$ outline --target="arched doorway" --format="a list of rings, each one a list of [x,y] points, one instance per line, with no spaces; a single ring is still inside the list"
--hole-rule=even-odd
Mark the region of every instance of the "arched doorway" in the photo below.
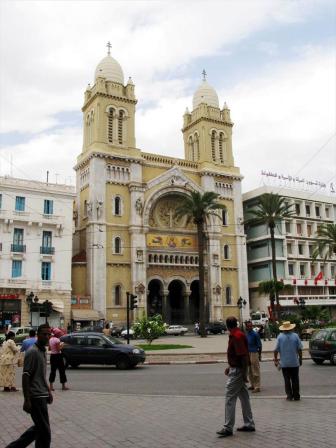
[[[169,292],[168,296],[169,316],[169,323],[174,324],[179,324],[184,323],[185,317],[185,305],[184,301],[185,289],[184,285],[181,281],[177,280],[173,280],[168,287]]]
[[[163,312],[162,299],[162,284],[159,280],[155,279],[154,279],[149,282],[148,287],[148,291],[147,308],[147,312],[148,316],[152,316],[157,314],[161,314],[161,316]]]
[[[194,322],[199,322],[199,304],[200,300],[199,293],[199,280],[195,280],[191,283],[190,287],[191,293],[189,297],[189,309],[191,322],[196,323]]]

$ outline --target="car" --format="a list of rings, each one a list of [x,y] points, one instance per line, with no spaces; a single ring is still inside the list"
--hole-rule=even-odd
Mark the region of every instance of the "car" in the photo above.
[[[177,336],[181,335],[181,336],[188,332],[188,328],[184,327],[180,325],[171,325],[165,328],[165,334],[169,335],[173,335]]]
[[[208,324],[205,326],[205,330],[207,334],[224,334],[227,329],[226,325],[222,322],[216,321],[218,322],[213,322]]]
[[[60,337],[62,343],[63,341],[62,353],[64,357],[66,366],[70,366],[76,368],[82,364],[115,365],[117,369],[125,369],[132,368],[145,361],[145,353],[142,349],[129,345],[123,343],[115,337],[109,336],[96,332],[77,332]]]
[[[129,337],[129,339],[135,339],[136,337],[134,333],[134,330],[131,328],[129,328],[129,333],[128,331]],[[125,339],[127,339],[127,329],[125,329],[120,332],[120,336],[124,338]]]
[[[30,330],[35,329],[37,328],[26,326],[28,327],[11,327],[10,330],[11,331],[15,333],[15,336],[14,341],[19,344],[21,344],[23,340],[29,337],[29,334]],[[5,340],[5,334],[1,334],[0,337],[0,346]]]
[[[99,326],[87,326],[75,331],[78,332],[93,332],[102,333],[103,331],[103,327]]]
[[[325,328],[321,329],[313,334],[309,342],[309,352],[312,359],[316,364],[322,364],[325,360],[329,360],[332,365],[336,365],[336,328]]]

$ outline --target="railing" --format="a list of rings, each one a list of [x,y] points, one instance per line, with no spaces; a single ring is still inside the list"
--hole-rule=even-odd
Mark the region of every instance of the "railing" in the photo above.
[[[25,253],[26,251],[26,245],[18,244],[11,244],[11,252]]]
[[[41,246],[40,249],[40,254],[49,255],[53,255],[55,252],[55,248],[50,246]]]

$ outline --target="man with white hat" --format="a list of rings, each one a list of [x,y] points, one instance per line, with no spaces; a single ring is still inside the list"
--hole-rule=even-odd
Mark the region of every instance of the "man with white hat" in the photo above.
[[[275,366],[279,366],[278,354],[280,354],[280,367],[281,367],[284,379],[287,398],[290,401],[294,399],[296,401],[300,400],[299,375],[299,368],[302,364],[302,343],[297,333],[292,331],[296,325],[286,320],[279,328],[281,332],[277,338],[276,345],[274,352],[274,362]]]

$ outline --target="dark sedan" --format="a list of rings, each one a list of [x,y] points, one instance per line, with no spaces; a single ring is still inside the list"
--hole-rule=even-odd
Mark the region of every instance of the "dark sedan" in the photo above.
[[[207,334],[224,334],[227,329],[225,324],[221,322],[217,321],[218,322],[210,322],[210,323],[206,325],[205,329]]]
[[[318,331],[313,334],[309,343],[309,352],[313,361],[317,364],[322,364],[325,360],[329,360],[332,365],[336,365],[336,328],[325,328]]]
[[[77,367],[81,364],[92,364],[115,365],[117,369],[123,369],[132,368],[145,361],[145,353],[142,349],[129,345],[124,344],[117,339],[111,336],[106,336],[100,333],[94,332],[77,332],[68,335],[62,336],[61,340],[64,344],[62,351],[67,366]]]

